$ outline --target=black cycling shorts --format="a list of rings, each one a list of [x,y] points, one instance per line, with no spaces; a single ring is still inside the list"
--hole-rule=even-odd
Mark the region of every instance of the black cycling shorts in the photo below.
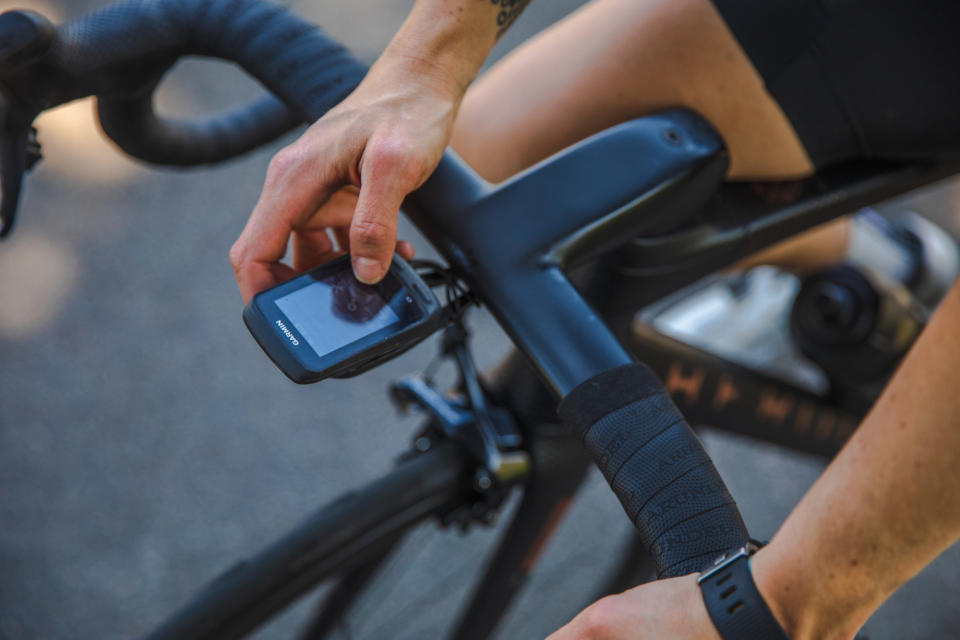
[[[796,130],[814,164],[819,167],[853,157],[906,159],[960,155],[960,0],[712,0]]]

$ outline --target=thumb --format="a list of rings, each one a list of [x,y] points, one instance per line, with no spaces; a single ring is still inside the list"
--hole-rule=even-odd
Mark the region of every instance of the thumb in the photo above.
[[[381,280],[389,268],[396,245],[399,208],[407,194],[418,186],[420,175],[417,162],[396,148],[364,154],[361,170],[361,184],[356,208],[350,230],[350,251],[355,275],[361,282],[372,284]]]

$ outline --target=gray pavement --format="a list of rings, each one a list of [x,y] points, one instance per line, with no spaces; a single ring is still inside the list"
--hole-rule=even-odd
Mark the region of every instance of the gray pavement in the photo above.
[[[0,639],[126,639],[143,633],[214,575],[275,537],[329,499],[382,473],[407,443],[417,421],[395,417],[384,392],[388,381],[424,366],[435,350],[431,342],[359,379],[297,388],[280,375],[261,353],[240,322],[241,305],[226,256],[256,197],[273,147],[224,166],[188,172],[152,170],[125,160],[97,137],[87,103],[48,116],[39,124],[48,159],[28,180],[18,231],[0,250]],[[409,540],[378,585],[365,597],[343,638],[439,638],[448,626],[499,529],[475,531],[464,537],[426,526]],[[628,535],[628,525],[608,489],[594,476],[499,634],[501,638],[540,638],[572,616],[584,603],[584,585],[616,562],[609,550]],[[769,537],[822,468],[820,461],[714,435],[707,441],[757,537]],[[900,593],[870,623],[873,640],[959,637],[960,551],[953,549]],[[288,4],[322,25],[370,61],[403,18],[411,2],[304,0]],[[201,113],[256,94],[256,86],[224,65],[188,63],[165,85],[160,104],[177,113]],[[498,55],[580,3],[573,0],[545,0],[533,5],[497,50]],[[489,365],[508,349],[508,342],[490,318],[479,313],[473,321],[480,364]],[[92,0],[28,0],[17,3],[67,18],[106,3]],[[924,211],[942,211],[957,202],[955,186],[930,191],[919,202]],[[302,605],[256,637],[285,637],[306,611]]]

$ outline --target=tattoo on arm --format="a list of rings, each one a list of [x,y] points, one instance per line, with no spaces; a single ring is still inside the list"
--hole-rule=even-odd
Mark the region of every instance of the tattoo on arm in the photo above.
[[[497,40],[505,33],[528,5],[531,0],[486,0],[500,9],[497,14],[496,21],[498,27]]]

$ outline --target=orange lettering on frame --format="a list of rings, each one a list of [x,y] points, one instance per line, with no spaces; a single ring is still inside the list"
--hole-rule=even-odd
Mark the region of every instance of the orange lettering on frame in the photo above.
[[[672,362],[669,368],[665,385],[669,393],[673,395],[677,393],[681,393],[685,396],[688,403],[693,404],[698,400],[706,373],[702,367],[696,367],[690,375],[685,375],[683,371],[683,365],[679,362]]]
[[[714,410],[720,410],[724,409],[730,404],[736,401],[740,397],[740,392],[729,376],[724,375],[719,378],[716,391],[714,395],[713,404]]]
[[[794,404],[794,397],[787,395],[782,397],[771,391],[767,390],[762,393],[758,402],[756,413],[758,420],[768,419],[779,424],[784,423]]]

